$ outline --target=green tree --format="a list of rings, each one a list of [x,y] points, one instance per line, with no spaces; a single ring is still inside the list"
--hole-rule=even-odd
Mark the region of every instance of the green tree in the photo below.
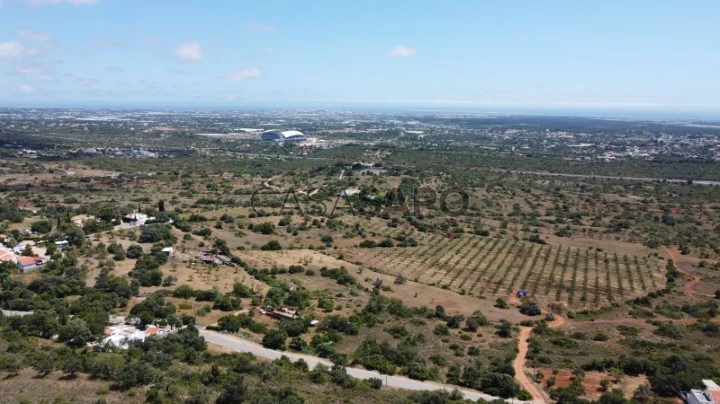
[[[135,259],[139,258],[143,253],[143,247],[139,245],[135,244],[131,244],[127,249],[126,255],[128,258]]]
[[[32,223],[31,228],[32,231],[37,233],[44,234],[50,233],[52,229],[52,223],[48,220],[42,220]]]
[[[236,404],[245,402],[250,397],[248,389],[243,376],[236,373],[226,385],[224,389],[218,397],[215,404]]]
[[[130,360],[124,363],[117,373],[114,378],[118,385],[122,390],[126,390],[132,387],[149,384],[155,379],[155,373],[151,367],[144,362],[136,360]]]
[[[92,333],[84,320],[77,318],[70,318],[65,325],[61,326],[59,330],[59,340],[67,342],[69,346],[78,347],[84,346],[84,345],[93,339]]]
[[[262,345],[267,348],[271,349],[280,350],[286,350],[286,340],[288,336],[286,332],[282,330],[271,330],[263,337],[262,341]]]
[[[508,321],[504,320],[503,319],[496,333],[499,336],[503,338],[510,338],[512,335],[512,325],[513,324]]]
[[[47,357],[42,357],[32,366],[38,373],[41,378],[46,376],[54,370],[54,364],[51,358]]]
[[[281,244],[276,240],[269,240],[265,245],[261,246],[261,250],[271,251],[275,251],[283,249],[282,248]]]

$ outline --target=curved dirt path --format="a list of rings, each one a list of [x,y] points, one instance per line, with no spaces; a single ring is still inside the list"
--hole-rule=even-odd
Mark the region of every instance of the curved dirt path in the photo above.
[[[526,356],[528,349],[528,340],[532,332],[532,327],[522,327],[519,335],[518,348],[518,354],[513,362],[513,366],[515,373],[515,377],[522,387],[532,395],[534,403],[544,403],[548,401],[541,390],[533,381],[529,379],[525,372]],[[551,328],[556,328],[562,326],[567,320],[563,317],[555,314],[555,319],[547,325]]]
[[[525,372],[526,359],[526,355],[528,351],[528,341],[532,332],[532,327],[522,327],[519,334],[518,347],[518,354],[513,362],[513,366],[516,380],[521,384],[521,386],[531,394],[535,403],[544,403],[548,401],[541,388],[528,377]],[[665,246],[662,247],[666,254],[672,261],[679,272],[691,278],[683,286],[683,291],[685,295],[694,299],[700,296],[713,298],[716,296],[707,294],[694,290],[695,286],[701,282],[702,278],[700,275],[693,274],[679,266],[675,253]],[[609,323],[615,324],[628,323],[635,323],[640,320],[634,319],[625,319],[590,321],[573,322],[573,324],[588,324],[592,323],[596,324]],[[562,326],[567,320],[563,317],[555,314],[555,320],[547,325],[551,328],[556,328]],[[678,324],[692,324],[698,321],[695,319],[678,319],[671,322]],[[520,301],[512,292],[508,298],[509,303],[519,303]],[[720,319],[713,319],[712,322],[718,322]]]
[[[691,298],[696,298],[697,296],[701,296],[714,298],[716,296],[713,295],[702,293],[694,290],[695,286],[699,284],[702,280],[701,276],[693,274],[682,268],[680,266],[677,261],[675,253],[665,246],[662,246],[663,249],[672,261],[677,270],[681,273],[692,278],[683,286],[683,290],[686,295]]]

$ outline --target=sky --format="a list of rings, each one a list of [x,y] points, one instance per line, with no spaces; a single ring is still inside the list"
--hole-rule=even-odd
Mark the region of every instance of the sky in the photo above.
[[[420,0],[311,1],[21,0],[0,0],[0,106],[209,106],[238,107],[308,105],[409,106],[417,108],[499,110],[622,110],[707,111],[720,114],[720,30],[718,1],[624,0],[588,1],[567,0],[428,1]]]

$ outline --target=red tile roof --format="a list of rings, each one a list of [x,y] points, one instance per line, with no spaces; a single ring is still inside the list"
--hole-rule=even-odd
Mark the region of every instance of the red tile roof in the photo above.
[[[23,257],[18,257],[17,262],[19,264],[24,266],[35,265],[40,264],[45,262],[47,260],[43,257],[27,257],[21,256]]]

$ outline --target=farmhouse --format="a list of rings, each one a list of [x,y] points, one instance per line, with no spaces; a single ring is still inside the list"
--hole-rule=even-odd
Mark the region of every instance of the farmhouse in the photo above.
[[[278,310],[268,307],[268,309],[266,312],[267,315],[278,319],[288,319],[292,320],[298,317],[297,311],[289,309],[284,307]]]
[[[0,246],[0,262],[4,262],[9,261],[15,263],[17,262],[18,257],[12,250],[7,248],[3,246]]]
[[[135,227],[145,225],[147,221],[155,219],[154,218],[142,213],[134,212],[122,218],[122,226],[126,228]]]
[[[720,387],[712,380],[701,380],[705,386],[705,390],[693,389],[688,392],[682,392],[681,394],[687,404],[711,404],[720,403]]]
[[[203,255],[199,257],[201,258],[200,259],[203,264],[209,265],[215,263],[215,259],[213,256],[209,255]]]
[[[153,325],[149,325],[143,330],[131,325],[113,325],[105,328],[104,333],[107,336],[102,340],[102,344],[109,344],[121,349],[127,349],[131,341],[143,341],[150,336],[163,336],[174,331],[170,326],[161,327]]]
[[[16,264],[18,268],[22,270],[24,273],[29,272],[38,268],[44,266],[47,261],[47,257],[26,257],[22,256],[17,258]]]

